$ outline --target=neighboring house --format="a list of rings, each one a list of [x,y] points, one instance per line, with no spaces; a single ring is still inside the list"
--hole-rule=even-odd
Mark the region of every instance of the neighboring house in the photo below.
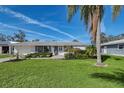
[[[122,40],[118,40],[105,43],[101,44],[102,48],[102,52],[103,54],[114,55],[124,56],[124,39],[120,39]]]
[[[64,52],[68,47],[79,48],[83,50],[85,50],[86,46],[86,45],[80,42],[58,42],[52,41],[54,42],[24,42],[20,43],[14,42],[0,42],[0,51],[1,51],[0,53],[4,53],[13,54],[15,55],[18,51],[19,55],[26,55],[32,53],[46,52],[50,51],[49,52],[53,53],[53,55],[63,54]]]

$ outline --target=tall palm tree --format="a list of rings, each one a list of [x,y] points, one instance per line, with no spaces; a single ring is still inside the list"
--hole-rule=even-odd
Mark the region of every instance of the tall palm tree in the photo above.
[[[70,5],[68,7],[68,21],[71,21],[72,17],[75,15],[78,10],[80,10],[81,21],[82,20],[84,20],[84,22],[86,26],[87,30],[88,28],[91,35],[91,39],[95,42],[97,49],[97,61],[96,65],[99,66],[103,66],[103,64],[101,60],[101,47],[100,43],[101,45],[100,39],[100,35],[101,31],[100,26],[101,28],[100,24],[104,14],[104,6],[102,5],[84,5],[80,6]]]

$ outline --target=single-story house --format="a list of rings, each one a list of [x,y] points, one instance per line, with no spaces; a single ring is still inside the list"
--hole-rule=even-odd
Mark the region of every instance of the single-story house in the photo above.
[[[48,41],[49,42],[45,41],[47,42],[20,42],[22,43],[16,42],[0,42],[0,54],[5,53],[11,54],[15,55],[18,51],[19,55],[24,55],[32,53],[36,53],[49,51],[50,52],[54,54],[52,55],[56,55],[64,53],[65,49],[67,49],[67,47],[79,48],[80,49],[85,50],[86,46],[87,45],[80,42],[62,42]]]
[[[120,39],[122,40],[111,41],[106,43],[101,44],[102,50],[102,52],[103,54],[112,55],[124,56],[124,39]]]

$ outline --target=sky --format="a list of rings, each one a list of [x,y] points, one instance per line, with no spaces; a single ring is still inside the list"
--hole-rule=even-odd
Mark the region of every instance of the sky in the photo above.
[[[24,31],[26,35],[26,39],[30,40],[37,39],[44,41],[48,40],[48,41],[52,40],[63,41],[71,41],[75,39],[79,40],[80,42],[89,43],[90,43],[90,35],[88,31],[86,30],[85,25],[83,22],[83,20],[80,20],[80,13],[78,12],[75,14],[71,21],[72,22],[68,22],[67,17],[67,12],[68,14],[67,7],[67,6],[58,5],[49,6],[45,5],[35,6],[18,6],[13,5],[9,6],[0,6],[0,33],[2,33],[8,35],[12,35],[20,30]],[[112,11],[111,6],[105,6],[105,10],[103,19],[101,23],[101,31],[107,34],[108,35],[118,35],[124,33],[124,11],[123,8],[120,14],[116,19],[114,22],[112,19]]]

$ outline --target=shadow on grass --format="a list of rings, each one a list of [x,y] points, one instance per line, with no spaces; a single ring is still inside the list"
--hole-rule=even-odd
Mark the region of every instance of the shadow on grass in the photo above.
[[[118,61],[119,60],[124,60],[124,57],[122,56],[111,56],[111,58]]]
[[[9,62],[20,62],[25,60],[27,59],[13,59],[8,61],[7,61],[4,63]]]
[[[124,60],[121,58],[113,58],[116,60]]]
[[[124,85],[124,70],[120,69],[118,69],[118,70],[112,73],[113,74],[107,73],[95,73],[91,74],[91,77],[95,78],[99,78],[113,82],[115,81],[120,83],[120,84]]]
[[[102,55],[102,62],[104,62],[108,59],[112,57],[107,55]]]

